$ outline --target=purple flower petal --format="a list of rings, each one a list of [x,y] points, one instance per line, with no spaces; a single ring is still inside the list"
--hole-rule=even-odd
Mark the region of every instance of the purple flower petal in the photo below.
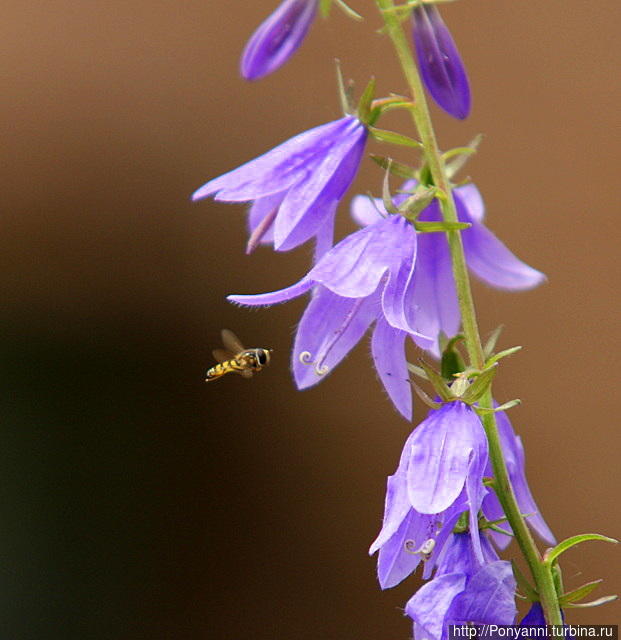
[[[473,222],[473,226],[462,233],[466,258],[469,267],[478,277],[491,286],[502,289],[510,290],[529,289],[542,283],[545,279],[544,274],[532,268],[520,260],[482,224]]]
[[[304,132],[293,137],[275,148],[235,169],[206,183],[192,195],[192,199],[197,200],[210,195],[217,194],[216,200],[235,202],[251,201],[266,196],[285,191],[294,184],[308,176],[330,151],[335,143],[351,125],[353,117],[347,116]]]
[[[379,220],[388,215],[380,198],[371,198],[365,195],[357,195],[351,200],[350,212],[353,219],[360,227],[365,227],[379,221]]]
[[[386,494],[384,515],[382,528],[378,536],[372,544],[369,550],[369,554],[371,555],[380,549],[398,530],[411,508],[407,494],[407,480],[404,472],[398,472],[387,478],[387,490]]]
[[[459,119],[465,119],[470,111],[471,101],[469,84],[464,65],[451,35],[443,21],[436,6],[431,4],[421,4],[413,10],[413,36],[423,82],[438,105],[448,113]]]
[[[405,609],[406,613],[414,622],[416,627],[421,628],[426,637],[432,640],[441,640],[443,634],[445,618],[455,599],[464,590],[466,583],[466,575],[459,573],[441,575],[423,585],[407,603]]]
[[[408,334],[389,325],[384,319],[380,318],[377,322],[372,338],[372,354],[377,372],[390,398],[397,409],[408,421],[412,419],[412,390],[409,380],[409,376],[405,354],[405,339]]]
[[[340,297],[322,286],[312,299],[305,311],[298,327],[292,354],[292,367],[296,383],[299,389],[304,389],[321,381],[349,352],[357,344],[377,315],[377,301],[374,297],[355,299]]]
[[[478,189],[473,183],[470,183],[456,188],[453,192],[458,210],[463,209],[463,210],[469,221],[483,222],[485,215],[485,206],[481,195]],[[463,220],[464,216],[460,214],[459,218]]]
[[[544,626],[547,624],[545,618],[543,610],[540,602],[533,602],[529,610],[525,616],[520,623],[520,626]]]
[[[487,442],[483,428],[477,415],[470,407],[460,402],[452,402],[435,411],[430,412],[429,416],[415,431],[415,436],[410,443],[410,462],[407,472],[409,497],[413,508],[421,513],[438,513],[445,510],[455,502],[462,490],[471,469],[481,470],[480,483],[485,462],[478,460],[482,452],[487,452]]]
[[[250,306],[265,306],[285,302],[293,299],[309,291],[314,283],[305,277],[297,283],[289,287],[269,293],[245,295],[235,294],[227,296],[227,300],[238,304]]]
[[[392,216],[360,230],[347,237],[335,246],[309,273],[309,277],[325,286],[338,295],[357,298],[367,296],[376,290],[382,278],[391,266],[400,263],[400,244],[405,236],[407,242],[407,228],[410,224],[401,216]]]
[[[449,613],[449,624],[463,624],[470,622],[481,624],[487,624],[510,625],[514,623],[517,611],[515,603],[515,596],[516,584],[510,562],[505,561],[497,561],[485,565],[470,579],[464,591],[455,601]]]
[[[248,80],[256,80],[274,71],[284,64],[300,46],[314,19],[317,7],[317,0],[285,0],[258,28],[251,37],[246,46],[243,53],[240,66],[241,75]]]

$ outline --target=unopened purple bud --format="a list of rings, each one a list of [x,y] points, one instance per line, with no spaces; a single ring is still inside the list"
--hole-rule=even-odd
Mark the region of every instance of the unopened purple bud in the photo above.
[[[314,19],[318,4],[318,0],[285,0],[258,28],[247,43],[242,56],[240,68],[242,76],[248,80],[256,80],[275,71],[286,62],[295,52],[301,44],[309,29]]]
[[[428,91],[439,106],[451,115],[459,119],[464,119],[469,115],[471,104],[470,88],[465,68],[454,41],[436,6],[432,4],[421,4],[413,10],[413,36],[423,81]]]

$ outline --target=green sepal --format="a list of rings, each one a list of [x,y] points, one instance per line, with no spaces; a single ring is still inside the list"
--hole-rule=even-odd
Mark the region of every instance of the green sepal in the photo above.
[[[376,85],[376,81],[373,76],[369,81],[362,94],[358,103],[357,110],[358,119],[363,123],[368,125],[371,124],[371,104],[374,98]]]
[[[436,196],[436,189],[423,187],[424,188],[419,188],[402,203],[399,207],[399,212],[410,221],[417,223],[417,219],[420,214],[433,200]]]
[[[605,605],[618,599],[618,595],[608,595],[610,596],[605,596],[590,602],[582,603],[570,603],[564,606],[567,608],[588,608]]]
[[[484,347],[484,354],[486,358],[489,358],[493,353],[496,347],[497,342],[504,328],[504,325],[499,325],[490,335]]]
[[[370,127],[370,133],[377,141],[414,148],[421,148],[423,147],[422,143],[408,136],[395,132],[374,127]]]
[[[407,365],[408,370],[416,375],[422,379],[428,381],[429,379],[423,368],[419,367],[418,366],[408,362]]]
[[[404,109],[411,111],[413,104],[410,98],[391,93],[389,97],[383,98],[379,98],[373,101],[372,105],[372,111],[377,111],[379,115],[395,109]]]
[[[551,566],[560,555],[569,549],[583,542],[590,541],[600,541],[618,544],[618,540],[600,534],[590,533],[573,536],[562,541],[553,548],[548,549],[545,553],[543,559],[546,565]]]
[[[406,179],[416,178],[417,173],[415,169],[407,165],[395,161],[384,156],[374,154],[370,154],[371,159],[384,169],[389,169],[391,174]]]
[[[414,389],[419,398],[431,409],[436,410],[440,408],[442,404],[435,402],[420,386],[410,380],[410,383]]]
[[[539,596],[537,592],[530,584],[527,579],[521,571],[514,559],[513,559],[511,562],[513,571],[516,581],[517,585],[531,602],[535,602],[539,601]]]
[[[422,186],[435,186],[435,185],[430,168],[426,163],[421,168],[419,172],[419,181]]]
[[[353,94],[353,83],[345,83],[339,59],[335,59],[338,92],[342,111],[346,115],[354,113]]]
[[[470,228],[472,223],[438,221],[436,222],[418,222],[418,221],[413,224],[418,232],[424,233],[443,232],[458,231]]]
[[[517,352],[521,350],[523,346],[516,346],[504,350],[490,357],[486,362],[486,366],[490,366],[494,364],[500,360]]]
[[[479,374],[471,385],[470,384],[461,397],[463,401],[469,404],[473,404],[475,402],[484,394],[491,384],[496,374],[497,369],[496,365],[486,369]]]
[[[475,407],[476,412],[480,415],[483,415],[491,413],[503,412],[520,405],[522,401],[519,399],[513,399],[499,406],[494,408],[480,407]]]
[[[465,339],[462,334],[458,334],[446,343],[443,347],[441,362],[441,371],[442,377],[448,380],[453,380],[455,375],[463,372],[466,366],[460,353],[456,348],[457,344]]]
[[[564,606],[568,604],[580,601],[594,591],[603,581],[603,579],[599,579],[585,584],[571,591],[562,594],[559,598],[559,605]]]
[[[450,390],[442,376],[423,360],[421,358],[420,364],[434,389],[443,401],[452,401],[456,399],[455,395]]]
[[[320,0],[319,8],[321,16],[325,19],[329,17],[332,3],[332,0]]]
[[[389,213],[393,214],[398,213],[398,209],[395,206],[392,199],[392,195],[390,191],[390,163],[385,172],[383,181],[382,190],[382,199],[385,210]]]
[[[453,178],[463,167],[467,162],[471,156],[475,154],[482,139],[482,135],[478,134],[466,147],[457,148],[450,150],[443,155],[446,162],[446,172],[449,179]],[[451,157],[455,157],[452,161],[448,161]]]
[[[333,0],[334,4],[346,15],[351,18],[357,21],[362,21],[363,17],[348,5],[342,0]]]

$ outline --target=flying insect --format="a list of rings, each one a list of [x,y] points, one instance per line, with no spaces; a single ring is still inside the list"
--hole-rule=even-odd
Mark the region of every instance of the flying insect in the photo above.
[[[222,329],[221,336],[224,349],[215,349],[212,353],[218,363],[209,369],[206,374],[206,382],[218,379],[229,373],[236,373],[245,378],[251,378],[255,372],[260,371],[270,363],[270,355],[273,349],[259,348],[246,349],[234,333],[227,329]]]

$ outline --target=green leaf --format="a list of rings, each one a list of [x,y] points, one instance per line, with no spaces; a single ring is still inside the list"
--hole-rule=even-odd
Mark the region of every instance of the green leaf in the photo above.
[[[521,399],[514,399],[495,408],[479,407],[475,407],[476,412],[481,415],[492,413],[502,412],[507,411],[512,408],[521,404]]]
[[[437,221],[439,222],[420,222],[416,221],[414,225],[417,231],[424,233],[458,231],[472,227],[471,223]]]
[[[371,104],[374,98],[376,85],[376,81],[373,76],[368,83],[363,93],[360,98],[357,109],[358,117],[360,121],[369,125],[371,112]]]
[[[590,533],[573,536],[561,542],[553,548],[547,550],[544,555],[544,562],[549,566],[563,553],[574,546],[587,541],[600,541],[618,544],[617,540],[600,534]]]
[[[454,395],[446,384],[442,376],[423,360],[421,358],[420,363],[431,384],[443,401],[451,401],[456,399]]]
[[[370,132],[377,141],[414,148],[421,148],[424,146],[418,141],[405,135],[395,132],[374,127],[370,127]]]
[[[353,9],[346,4],[343,0],[333,0],[334,4],[340,9],[349,17],[357,21],[362,21],[363,17]]]
[[[381,167],[385,169],[389,169],[391,174],[406,179],[411,179],[416,177],[416,170],[413,168],[383,156],[372,154],[369,157]]]
[[[518,588],[525,594],[530,601],[534,602],[539,601],[539,596],[536,590],[533,588],[516,563],[514,559],[511,562],[514,574]]]
[[[329,17],[332,3],[332,0],[320,0],[320,5],[319,5],[321,17],[325,19]]]
[[[465,368],[465,364],[461,355],[456,347],[459,342],[464,340],[464,336],[460,334],[451,339],[445,346],[443,349],[441,360],[441,373],[443,377],[448,380],[453,380],[455,374],[463,372]]]
[[[608,595],[610,596],[605,596],[590,602],[582,603],[570,603],[564,606],[567,608],[589,608],[603,605],[617,600],[618,596],[616,595]]]
[[[502,351],[494,355],[487,360],[486,366],[490,366],[494,364],[500,360],[517,352],[521,350],[523,346],[515,346]]]
[[[465,402],[471,404],[477,401],[485,392],[491,384],[496,374],[497,366],[493,366],[480,373],[471,385],[465,391],[461,398]]]
[[[484,349],[485,357],[488,358],[492,355],[496,346],[498,340],[504,328],[504,325],[500,325],[491,333],[485,345]]]
[[[585,584],[572,591],[564,593],[559,599],[559,605],[564,606],[570,603],[576,602],[581,600],[587,596],[597,588],[603,581],[603,579],[599,579]]]

